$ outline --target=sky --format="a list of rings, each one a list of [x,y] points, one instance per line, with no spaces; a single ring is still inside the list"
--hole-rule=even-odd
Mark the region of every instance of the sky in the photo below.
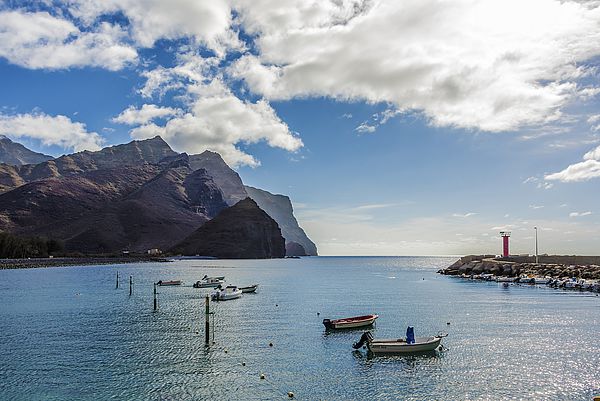
[[[536,226],[541,254],[596,254],[600,253],[600,1],[388,0],[250,0],[104,0],[0,0],[0,133],[39,152],[57,156],[161,135],[176,151],[194,154],[208,149],[219,152],[247,184],[290,196],[299,222],[324,255],[451,255],[501,252],[500,231],[511,231],[511,253],[534,253]]]

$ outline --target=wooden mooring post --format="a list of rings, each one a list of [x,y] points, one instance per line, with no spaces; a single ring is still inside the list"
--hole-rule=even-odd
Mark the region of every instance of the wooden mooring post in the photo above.
[[[129,281],[129,296],[133,295],[132,294],[133,288],[133,281],[132,276],[130,276]]]
[[[154,307],[154,311],[157,311],[158,307],[157,298],[157,285],[158,284],[154,283],[154,292],[153,290],[154,297],[154,301],[153,303]]]
[[[118,289],[119,287],[119,273],[117,270],[116,275],[116,287],[114,288]]]
[[[210,325],[209,321],[210,315],[210,299],[209,295],[206,295],[205,300],[205,343],[208,345],[210,342]]]

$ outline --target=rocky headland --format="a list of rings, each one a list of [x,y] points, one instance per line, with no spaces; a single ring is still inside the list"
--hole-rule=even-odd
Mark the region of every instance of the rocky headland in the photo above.
[[[484,274],[490,274],[497,277],[517,277],[524,276],[547,277],[557,280],[564,279],[600,280],[600,256],[571,256],[549,255],[540,256],[537,264],[534,256],[521,256],[497,258],[493,255],[469,255],[461,258],[450,266],[437,272],[441,274],[460,276],[472,276]]]

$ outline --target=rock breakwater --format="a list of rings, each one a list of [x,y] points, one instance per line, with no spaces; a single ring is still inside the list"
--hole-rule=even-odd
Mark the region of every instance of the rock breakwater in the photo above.
[[[490,274],[494,276],[513,277],[527,276],[546,277],[557,279],[600,280],[600,257],[590,256],[543,256],[539,258],[539,263],[535,263],[535,257],[497,258],[493,255],[469,255],[461,258],[449,267],[439,270],[438,273],[448,275],[473,275]]]

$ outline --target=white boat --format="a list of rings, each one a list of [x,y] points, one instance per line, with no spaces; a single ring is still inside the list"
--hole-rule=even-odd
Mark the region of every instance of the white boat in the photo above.
[[[534,284],[543,285],[545,285],[551,282],[552,280],[551,278],[547,277],[534,277]]]
[[[439,334],[435,336],[427,337],[418,337],[414,338],[414,342],[407,342],[406,338],[386,339],[374,339],[370,332],[364,332],[360,339],[357,343],[353,344],[353,348],[360,349],[365,343],[369,351],[374,354],[410,354],[436,351],[435,350],[440,346],[442,338],[447,336],[447,334]]]
[[[210,277],[208,278],[204,278],[200,280],[193,284],[194,289],[195,288],[216,288],[224,284],[224,280],[218,278]]]
[[[513,277],[509,277],[501,276],[496,278],[496,281],[501,283],[504,282],[508,282],[506,283],[513,282],[517,279]]]
[[[234,286],[228,286],[224,288],[217,291],[212,294],[212,299],[216,301],[221,301],[230,300],[238,298],[242,296],[242,290]]]

